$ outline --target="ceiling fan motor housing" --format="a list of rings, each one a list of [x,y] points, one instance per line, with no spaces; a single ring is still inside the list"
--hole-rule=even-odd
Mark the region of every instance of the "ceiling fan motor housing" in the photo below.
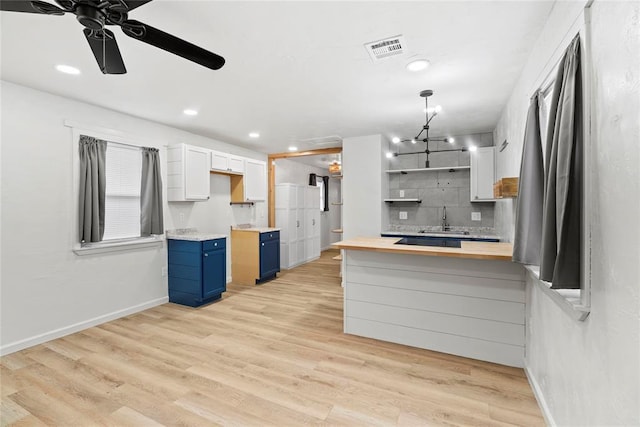
[[[78,4],[74,12],[76,15],[76,19],[85,27],[92,30],[99,30],[103,28],[105,23],[105,16],[102,11],[94,7],[88,5],[82,4]]]

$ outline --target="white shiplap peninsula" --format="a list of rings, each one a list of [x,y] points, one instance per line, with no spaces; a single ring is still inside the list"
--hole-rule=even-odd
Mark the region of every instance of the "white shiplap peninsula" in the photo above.
[[[511,262],[512,246],[507,243],[462,242],[462,248],[454,248],[396,245],[398,238],[354,238],[334,244],[344,250],[343,265],[344,305],[344,333],[352,334],[512,366],[523,367],[525,335],[525,279],[523,266]]]

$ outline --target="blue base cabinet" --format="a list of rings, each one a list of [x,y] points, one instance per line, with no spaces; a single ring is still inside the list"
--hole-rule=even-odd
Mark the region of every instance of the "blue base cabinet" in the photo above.
[[[275,277],[276,273],[280,271],[280,244],[279,231],[271,232],[260,233],[260,242],[259,255],[260,273],[259,278],[255,281],[258,283]]]
[[[226,238],[198,241],[168,239],[168,273],[169,301],[180,304],[196,307],[210,302],[219,299],[226,290]]]

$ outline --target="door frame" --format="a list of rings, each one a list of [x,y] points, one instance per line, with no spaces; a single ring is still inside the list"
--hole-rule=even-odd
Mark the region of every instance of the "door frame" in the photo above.
[[[333,147],[327,148],[294,152],[276,153],[268,155],[268,227],[275,227],[275,160],[286,158],[319,155],[342,153],[342,147]]]

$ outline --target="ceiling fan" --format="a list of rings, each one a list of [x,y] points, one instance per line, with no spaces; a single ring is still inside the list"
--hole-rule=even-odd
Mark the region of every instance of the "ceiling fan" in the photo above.
[[[67,13],[76,14],[76,19],[85,27],[83,31],[100,69],[103,74],[123,74],[127,72],[113,32],[105,28],[106,24],[120,26],[125,35],[167,51],[208,68],[215,70],[220,69],[225,63],[225,58],[160,30],[138,21],[128,19],[129,12],[151,1],[152,0],[55,0],[58,6],[42,1],[14,0],[10,1],[0,0],[0,10],[4,11],[21,12],[61,16]]]

